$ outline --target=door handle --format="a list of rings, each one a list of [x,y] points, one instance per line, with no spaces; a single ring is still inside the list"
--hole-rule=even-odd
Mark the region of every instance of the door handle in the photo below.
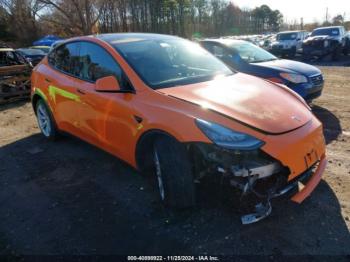
[[[45,79],[46,82],[51,83],[52,81],[50,79],[46,78]]]
[[[77,91],[79,93],[83,95],[86,93],[82,90],[78,88]]]

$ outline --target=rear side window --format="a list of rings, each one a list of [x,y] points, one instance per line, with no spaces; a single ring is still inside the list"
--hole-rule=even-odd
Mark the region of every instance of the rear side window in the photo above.
[[[79,78],[89,81],[94,82],[100,78],[108,76],[115,76],[121,83],[122,75],[122,71],[120,67],[110,54],[103,48],[95,44],[87,42],[80,42],[80,54],[79,59],[80,69],[80,73]]]
[[[71,43],[62,45],[53,50],[49,55],[48,58],[50,64],[60,70],[74,76],[79,76],[79,43],[74,42],[76,43]]]

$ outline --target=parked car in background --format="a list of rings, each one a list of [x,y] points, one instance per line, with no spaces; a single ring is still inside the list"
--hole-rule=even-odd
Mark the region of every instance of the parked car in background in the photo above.
[[[238,71],[266,79],[277,83],[284,84],[304,98],[307,102],[311,103],[312,100],[320,96],[322,92],[324,81],[321,71],[316,67],[300,62],[278,58],[265,50],[245,41],[240,40],[220,39],[208,39],[200,42],[200,44],[210,52],[220,59],[233,69]]]
[[[327,27],[316,28],[307,39],[303,41],[302,50],[303,59],[308,60],[314,57],[321,58],[331,54],[333,60],[338,60],[341,54],[347,55],[350,51],[350,47],[347,39],[346,32],[343,26],[333,26]]]
[[[27,60],[29,62],[34,66],[38,64],[46,55],[42,50],[38,49],[24,48],[19,48],[21,49],[17,49],[16,51],[22,54]]]
[[[270,35],[268,35],[262,38],[259,44],[259,47],[264,48],[262,49],[268,50],[268,51],[272,49],[272,42],[273,44],[276,40],[276,35],[274,34]]]
[[[21,54],[17,52],[13,49],[1,43],[0,44],[0,104],[7,103],[12,101],[29,97],[30,93],[30,76],[32,71],[32,67]]]
[[[32,77],[32,102],[42,134],[49,139],[55,138],[60,130],[68,132],[111,153],[138,169],[152,175],[157,185],[160,198],[166,205],[179,208],[195,205],[195,181],[200,181],[205,176],[221,177],[245,194],[256,195],[259,203],[253,213],[241,217],[244,224],[253,223],[269,215],[271,211],[270,199],[293,191],[292,201],[300,203],[312,192],[320,180],[326,164],[324,139],[321,122],[313,115],[305,101],[293,92],[277,84],[244,74],[232,72],[225,64],[195,43],[178,37],[154,34],[105,34],[71,39],[53,49],[34,70]],[[300,183],[305,186],[299,191]]]
[[[50,49],[50,47],[48,46],[32,46],[28,48],[33,49],[37,49],[42,51],[46,54],[48,54]]]
[[[286,56],[293,57],[296,55],[297,51],[301,49],[302,47],[303,40],[306,39],[308,33],[305,31],[284,31],[286,32],[281,32],[276,35],[276,39],[271,45],[271,53],[272,53],[278,56]]]

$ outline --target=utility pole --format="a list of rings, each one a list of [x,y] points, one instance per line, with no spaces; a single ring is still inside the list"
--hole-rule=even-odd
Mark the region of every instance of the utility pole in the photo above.
[[[328,7],[326,7],[326,23],[328,23]]]
[[[303,30],[304,28],[303,17],[301,17],[300,20],[300,29]]]

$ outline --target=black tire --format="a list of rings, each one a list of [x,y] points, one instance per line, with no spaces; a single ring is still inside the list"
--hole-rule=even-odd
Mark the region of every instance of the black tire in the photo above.
[[[307,54],[303,54],[302,56],[302,60],[306,62],[310,61],[311,60],[311,56]]]
[[[41,132],[47,139],[54,140],[58,137],[58,131],[53,117],[51,112],[45,102],[41,99],[36,103],[36,115],[38,123],[39,128]],[[44,128],[43,124],[40,119],[44,114],[47,118],[46,123],[49,128],[47,129]]]
[[[171,137],[162,136],[155,140],[153,152],[154,158],[155,174],[160,195],[161,198],[165,205],[176,208],[185,208],[193,206],[195,203],[195,183],[194,185],[192,170],[187,150],[184,148],[186,147]]]
[[[346,57],[349,53],[349,49],[348,48],[344,48],[343,53]]]
[[[341,53],[341,49],[342,48],[338,47],[333,51],[332,56],[332,58],[334,61],[338,61],[340,57]]]
[[[288,56],[289,56],[290,59],[294,59],[296,55],[296,48],[292,48],[292,49]]]

